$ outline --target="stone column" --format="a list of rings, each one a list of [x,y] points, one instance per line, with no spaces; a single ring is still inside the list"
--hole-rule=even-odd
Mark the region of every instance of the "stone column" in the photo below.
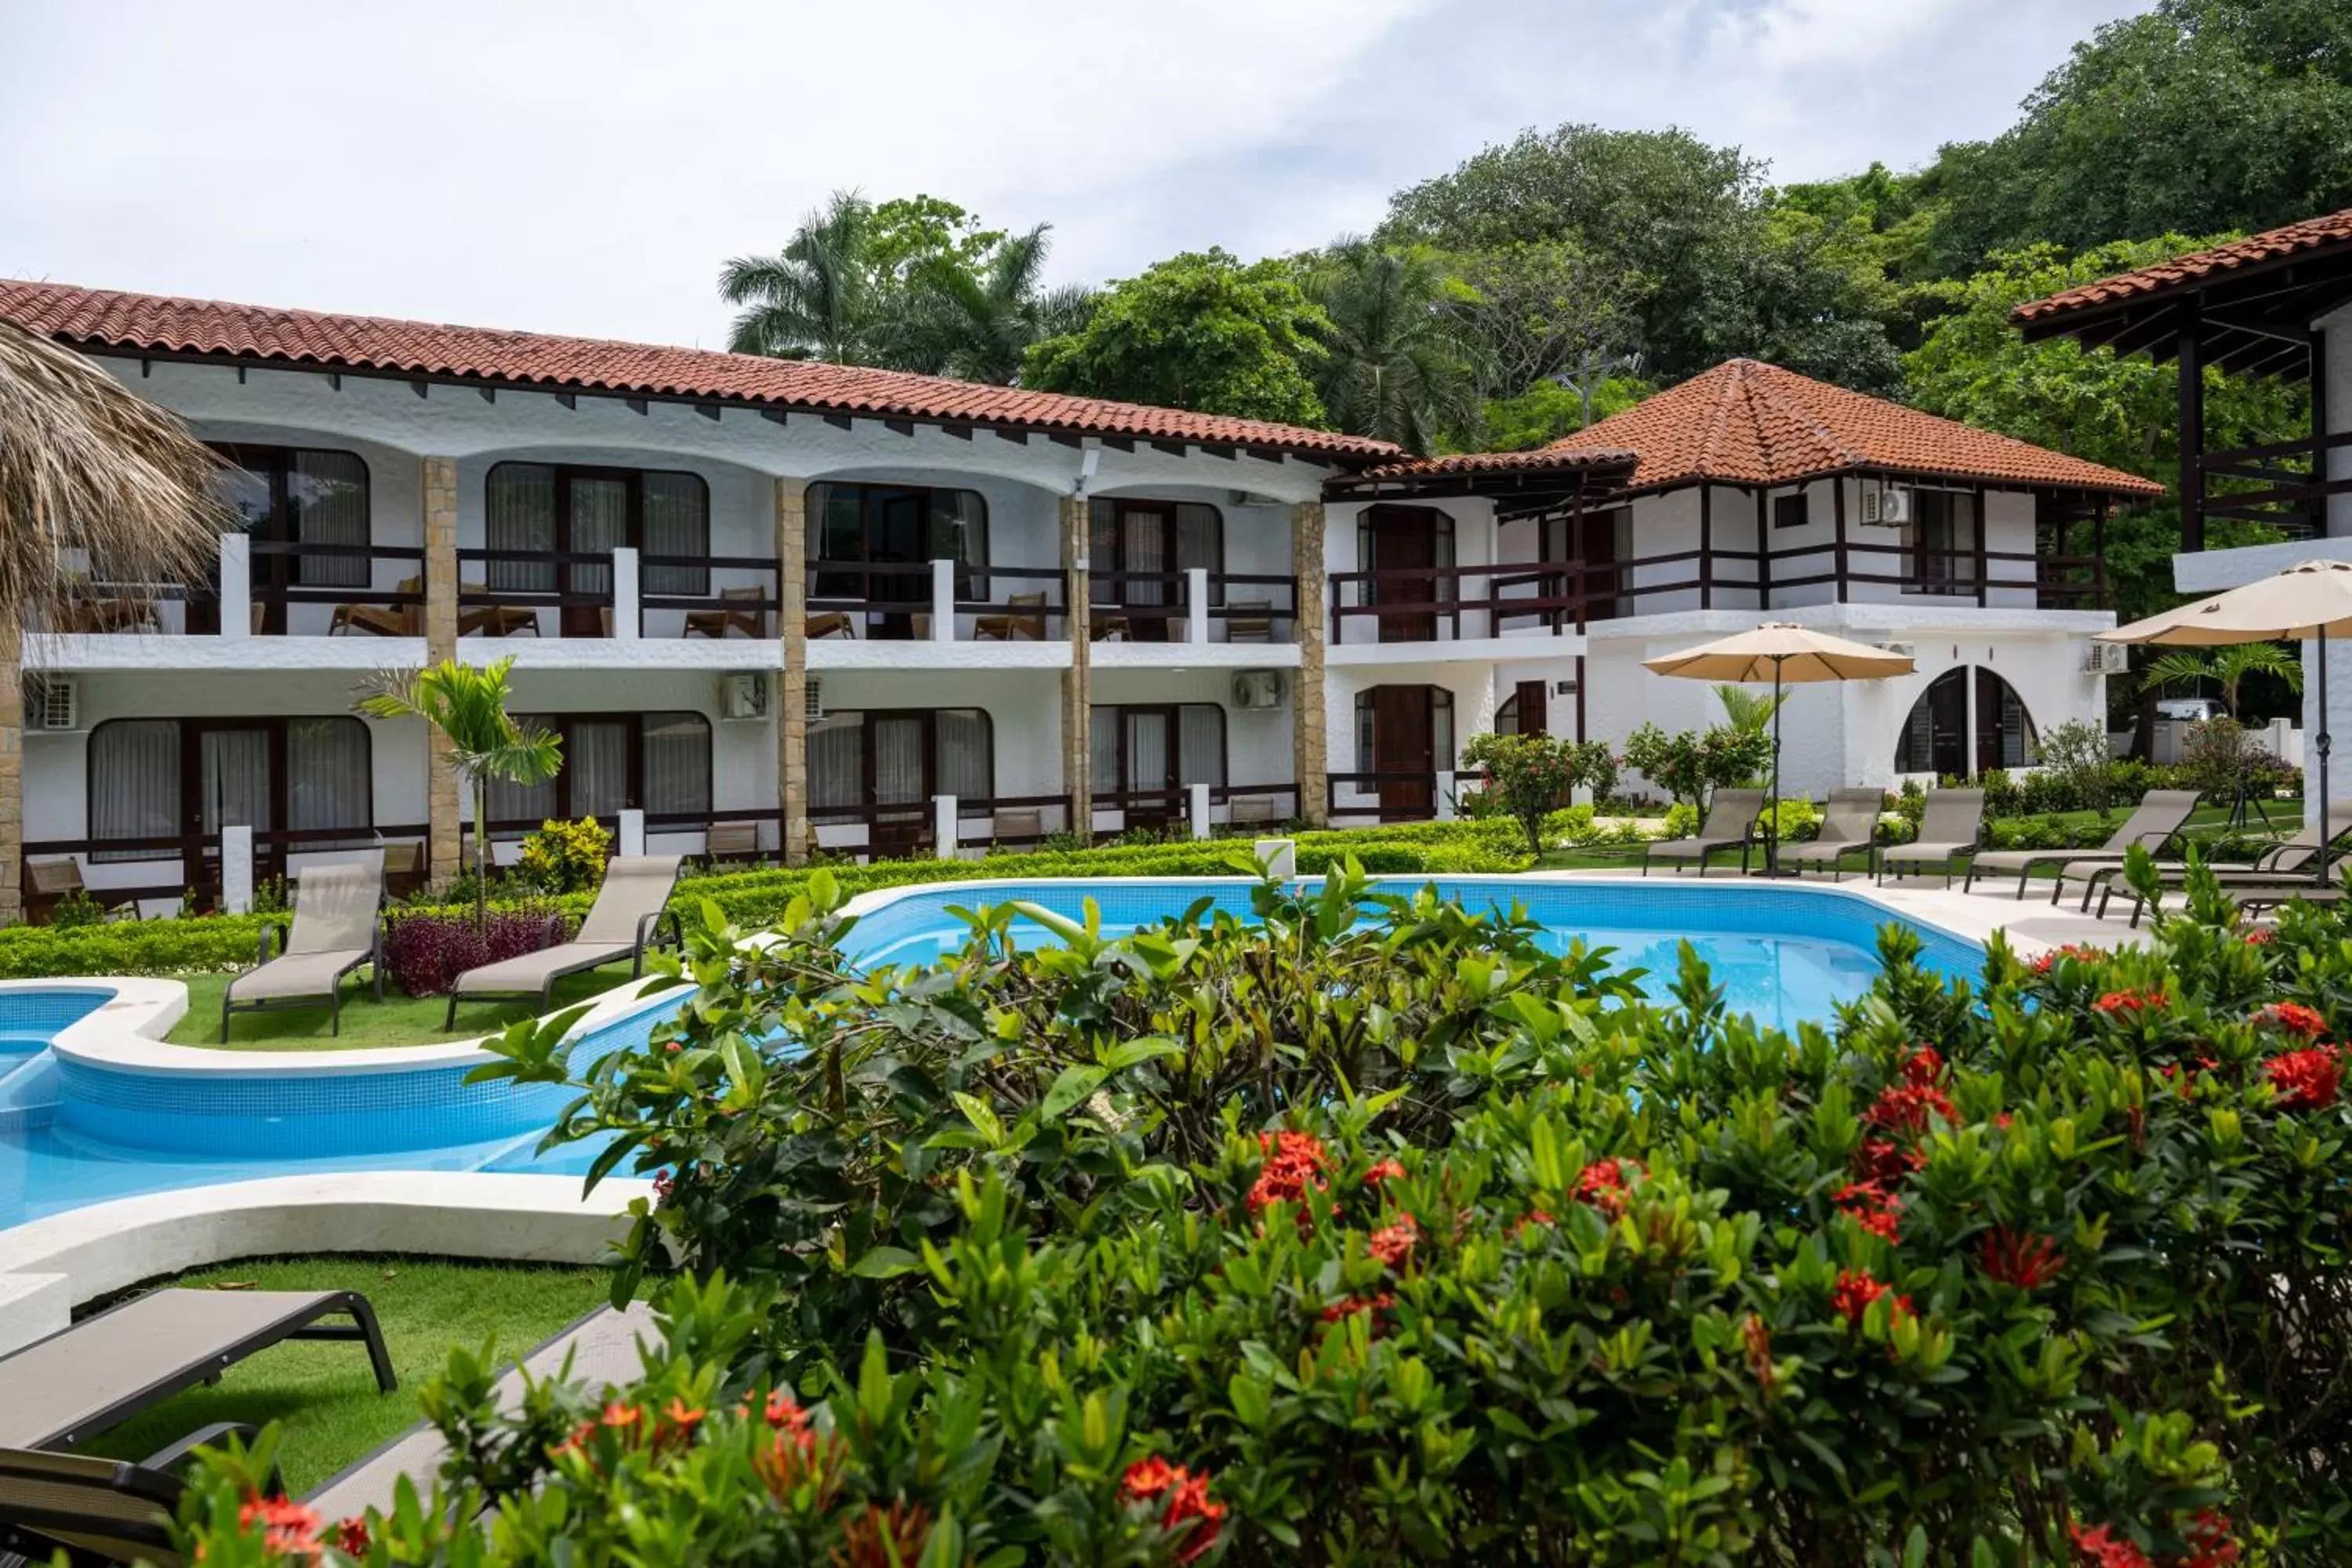
[[[23,807],[23,712],[21,628],[12,617],[0,619],[0,925],[15,924],[25,917],[22,893]]]
[[[807,763],[806,484],[799,479],[779,478],[774,484],[775,544],[779,567],[780,628],[783,666],[777,710],[778,776],[781,846],[787,866],[806,862],[810,831]]]
[[[458,612],[459,572],[457,553],[458,501],[457,460],[429,456],[422,460],[422,518],[425,557],[425,626],[428,664],[455,659]],[[428,804],[431,883],[445,888],[461,870],[461,827],[466,809],[458,780],[449,765],[448,744],[437,730],[432,731]]]
[[[1062,677],[1062,775],[1069,801],[1070,829],[1090,834],[1092,811],[1091,750],[1090,504],[1083,495],[1062,497],[1059,510],[1067,604],[1066,626],[1072,662]]]
[[[1294,575],[1297,582],[1295,627],[1300,657],[1294,691],[1294,766],[1300,816],[1318,827],[1328,826],[1328,700],[1326,691],[1326,600],[1328,581],[1325,555],[1326,508],[1320,500],[1295,504],[1291,515]]]

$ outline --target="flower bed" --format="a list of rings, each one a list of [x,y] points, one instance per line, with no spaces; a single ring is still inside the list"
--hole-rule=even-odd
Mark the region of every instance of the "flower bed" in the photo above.
[[[609,1401],[548,1384],[511,1416],[490,1408],[488,1363],[459,1359],[436,1399],[458,1463],[433,1505],[362,1522],[377,1562],[1445,1563],[2200,1565],[2352,1561],[2352,1396],[2339,1366],[2352,1327],[2352,1129],[2336,1040],[2352,1018],[2352,920],[2298,906],[2257,941],[2207,880],[2140,952],[2064,951],[2029,965],[1995,942],[1977,987],[1919,966],[1915,936],[1889,929],[1880,981],[1834,1033],[1787,1037],[1730,1017],[1695,961],[1654,1006],[1590,952],[1549,953],[1528,926],[1337,879],[1309,897],[1263,889],[1257,926],[1203,917],[1112,942],[1049,914],[1063,946],[1016,949],[1003,910],[936,967],[856,974],[834,946],[841,889],[820,877],[784,915],[785,940],[747,958],[726,929],[693,936],[698,1006],[590,1078],[557,1139],[617,1139],[608,1161],[659,1173],[621,1286],[676,1253],[667,1346]],[[304,1548],[326,1522],[240,1516],[252,1463],[215,1461],[191,1510],[206,1563],[257,1563],[271,1528]],[[566,1080],[554,1030],[517,1030],[497,1047],[518,1079]]]

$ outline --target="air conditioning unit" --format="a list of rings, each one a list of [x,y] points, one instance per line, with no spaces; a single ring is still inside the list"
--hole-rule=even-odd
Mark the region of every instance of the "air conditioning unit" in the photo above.
[[[769,714],[769,689],[765,675],[759,672],[727,674],[720,679],[720,710],[722,718],[728,720],[764,720]]]
[[[1909,489],[1893,487],[1865,487],[1860,491],[1858,523],[1863,526],[1898,528],[1907,526],[1913,520],[1913,494]]]
[[[78,679],[64,676],[33,677],[25,683],[24,706],[29,727],[38,731],[69,731],[80,729]]]
[[[1233,704],[1237,709],[1246,710],[1265,710],[1278,707],[1284,695],[1280,674],[1274,670],[1244,670],[1234,676],[1232,687]]]
[[[1874,644],[1879,649],[1901,658],[1916,658],[1916,644],[1908,641],[1882,641]]]
[[[822,682],[820,678],[809,677],[804,681],[804,717],[809,722],[821,720],[825,717],[822,691]]]
[[[2129,650],[2127,646],[2120,643],[2093,641],[2088,645],[2084,668],[2086,673],[2100,675],[2120,675],[2127,672],[2129,668]]]

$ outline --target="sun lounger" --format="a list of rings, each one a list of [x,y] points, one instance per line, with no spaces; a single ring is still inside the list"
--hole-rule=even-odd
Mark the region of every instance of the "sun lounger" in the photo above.
[[[1899,878],[1905,871],[1922,869],[1930,865],[1942,865],[1947,887],[1950,885],[1953,862],[1967,857],[1973,868],[1982,829],[1984,793],[1981,789],[1952,788],[1928,792],[1918,835],[1913,843],[1885,847],[1878,856],[1881,883],[1891,874]]]
[[[217,1378],[224,1368],[286,1340],[354,1340],[366,1345],[380,1392],[394,1390],[395,1375],[370,1303],[357,1292],[247,1292],[167,1289],[141,1297],[0,1359],[0,1562],[47,1563],[61,1546],[75,1563],[149,1562],[160,1568],[182,1568],[168,1528],[183,1490],[179,1470],[200,1445],[216,1445],[232,1433],[250,1441],[254,1429],[226,1422],[203,1427],[136,1464],[72,1453],[78,1445],[189,1388]]]
[[[554,983],[562,977],[631,958],[633,978],[642,974],[645,952],[656,931],[678,877],[682,856],[619,857],[611,861],[595,901],[572,941],[467,971],[457,976],[451,992],[444,1027],[453,1027],[460,1000],[536,995],[542,1014],[547,1009]]]
[[[1700,831],[1691,837],[1654,842],[1647,847],[1643,860],[1643,875],[1647,877],[1652,859],[1661,858],[1675,862],[1678,875],[1683,863],[1696,862],[1704,876],[1708,859],[1716,853],[1736,847],[1740,851],[1743,874],[1748,868],[1749,848],[1756,839],[1755,822],[1763,806],[1765,791],[1749,789],[1718,789]]]
[[[373,964],[376,1001],[383,999],[381,916],[383,880],[383,854],[380,849],[357,861],[310,864],[298,873],[293,922],[283,933],[281,955],[270,960],[268,948],[274,927],[263,927],[255,967],[235,977],[223,991],[220,1038],[226,1041],[231,1012],[328,1001],[331,1010],[331,1033],[339,1035],[341,980],[364,964]]]
[[[0,1358],[0,1447],[68,1449],[181,1392],[218,1377],[223,1369],[289,1339],[363,1342],[381,1390],[395,1387],[394,1371],[372,1308],[364,1297],[353,1291],[268,1292],[165,1289],[150,1292]],[[346,1317],[348,1325],[321,1321]]]
[[[719,608],[688,611],[683,621],[684,636],[724,640],[735,630],[756,641],[766,637],[765,590],[758,585],[721,589],[719,597],[721,603]]]
[[[2243,895],[2273,887],[2291,891],[2316,887],[2314,863],[2318,856],[2320,829],[2316,821],[2308,821],[2294,836],[2264,849],[2249,863],[2208,863],[2207,867],[2225,891],[2244,901]],[[2099,892],[2098,917],[2105,918],[2111,900],[2119,889],[2132,893],[2134,903],[2130,924],[2137,926],[2145,903],[2124,881],[2121,862],[2071,862],[2062,869],[2062,878],[2079,878],[2086,881],[2083,907],[2087,910],[2092,891]],[[2352,802],[2332,802],[2328,816],[2333,838],[2340,840],[2352,831]],[[2156,868],[2160,890],[2185,886],[2189,873],[2187,865],[2168,863]]]
[[[2180,832],[2195,810],[2200,793],[2193,790],[2150,791],[2104,847],[2096,850],[2067,849],[2032,849],[1986,852],[1973,858],[1963,891],[1972,889],[1973,878],[1980,872],[2018,873],[2017,899],[2022,900],[2032,871],[2042,866],[2098,863],[2123,864],[2127,849],[2137,844],[2156,853]],[[2056,904],[2063,879],[2053,892],[2052,902]]]
[[[1780,863],[1801,872],[1809,867],[1831,869],[1834,879],[1841,878],[1844,858],[1858,852],[1874,861],[1876,827],[1884,806],[1884,792],[1874,788],[1843,788],[1832,791],[1817,837],[1811,842],[1784,845],[1780,851]]]

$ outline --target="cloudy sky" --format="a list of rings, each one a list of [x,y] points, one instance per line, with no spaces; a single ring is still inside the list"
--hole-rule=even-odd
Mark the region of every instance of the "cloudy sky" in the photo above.
[[[1217,245],[1251,256],[1307,246],[1377,222],[1388,195],[1528,125],[1684,126],[1712,142],[1739,143],[1790,181],[1927,160],[1939,142],[1993,135],[2070,46],[2137,0],[859,0],[856,4],[453,0],[11,0],[0,8],[0,275],[715,347],[726,328],[710,280],[723,257],[774,247],[829,189],[945,195],[1004,226],[1055,225],[1056,281],[1118,277],[1174,250]]]

